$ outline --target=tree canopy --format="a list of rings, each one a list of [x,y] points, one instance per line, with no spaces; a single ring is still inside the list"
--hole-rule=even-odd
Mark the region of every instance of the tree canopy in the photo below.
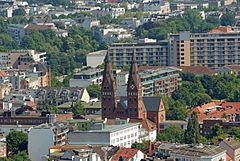
[[[18,131],[11,131],[6,137],[7,147],[8,151],[12,156],[12,154],[16,154],[23,151],[27,151],[28,137],[26,133]]]

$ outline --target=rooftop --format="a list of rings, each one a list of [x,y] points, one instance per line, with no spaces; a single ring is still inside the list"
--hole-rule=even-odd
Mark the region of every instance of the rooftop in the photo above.
[[[240,102],[220,102],[214,101],[216,102],[212,102],[199,106],[193,108],[190,113],[195,112],[198,114],[198,120],[201,122],[206,119],[209,118],[223,118],[224,115],[232,115],[236,113],[239,113],[240,109]]]
[[[213,75],[217,73],[216,71],[210,68],[202,66],[182,66],[178,68],[182,69],[182,72],[195,74],[198,75],[205,75],[203,74],[209,75]]]
[[[116,154],[112,157],[111,161],[119,161],[120,156],[121,157],[125,159],[123,160],[127,160],[126,161],[130,159],[136,155],[138,151],[137,149],[127,148],[122,147],[122,148],[118,150]]]
[[[89,56],[106,56],[107,50],[99,50],[101,51],[92,52],[87,55]]]
[[[240,149],[240,143],[235,140],[231,138],[226,138],[228,139],[223,140],[223,143],[227,144],[230,148],[231,146],[231,149],[237,150],[235,149]]]
[[[172,152],[170,153],[172,153],[185,156],[203,157],[208,157],[208,158],[212,156],[218,155],[218,154],[226,152],[227,151],[223,149],[218,146],[208,145],[201,145],[197,146],[187,145],[185,146],[177,147],[179,146],[177,146],[173,148],[171,148]]]
[[[233,31],[231,26],[220,26],[218,27],[217,27],[211,30],[210,33],[220,33],[229,32],[233,32]]]

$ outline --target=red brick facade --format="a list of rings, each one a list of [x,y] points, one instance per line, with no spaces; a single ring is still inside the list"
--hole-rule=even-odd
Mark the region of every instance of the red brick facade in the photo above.
[[[102,89],[102,119],[108,118],[111,119],[119,118],[124,119],[128,118],[133,119],[137,119],[142,120],[147,119],[154,123],[158,128],[160,122],[165,120],[165,110],[164,105],[160,97],[152,97],[153,99],[149,97],[145,100],[158,100],[153,104],[145,103],[142,95],[142,85],[141,80],[138,73],[138,67],[136,62],[135,53],[133,55],[133,60],[130,69],[127,88],[127,98],[121,97],[117,100],[116,93],[116,82],[112,74],[112,70],[110,60],[109,51],[106,57],[105,64],[105,68],[103,76]]]

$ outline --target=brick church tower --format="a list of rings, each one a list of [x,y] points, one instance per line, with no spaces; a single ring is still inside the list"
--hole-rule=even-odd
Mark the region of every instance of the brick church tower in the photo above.
[[[127,97],[128,113],[130,118],[135,118],[142,119],[144,118],[143,109],[142,87],[141,80],[138,73],[138,66],[136,62],[136,60],[135,49],[134,49],[131,66],[130,69],[128,81],[127,90]]]
[[[111,63],[110,60],[110,56],[108,51],[105,60],[105,67],[103,76],[102,87],[102,119],[107,118],[113,118],[115,117],[114,114],[115,111],[117,106],[116,97],[116,82],[113,76]]]

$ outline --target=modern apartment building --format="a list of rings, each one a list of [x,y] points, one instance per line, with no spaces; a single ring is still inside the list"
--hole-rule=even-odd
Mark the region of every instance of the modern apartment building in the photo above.
[[[229,27],[219,27],[214,29],[208,33],[199,33],[181,32],[177,34],[169,34],[169,50],[170,48],[169,56],[169,61],[170,65],[179,66],[204,66],[216,69],[223,66],[234,64],[240,64],[240,32],[235,32]]]
[[[128,66],[131,64],[133,51],[135,50],[136,54],[136,60],[138,65],[159,65],[164,66],[168,65],[168,54],[169,56],[168,49],[168,41],[157,42],[153,40],[148,39],[144,39],[144,40],[137,43],[117,43],[113,44],[109,47],[110,51],[110,55],[113,65],[117,67],[123,67]]]
[[[180,69],[175,67],[171,67],[151,66],[141,66],[140,69],[139,75],[141,79],[143,92],[143,96],[165,95],[169,96],[170,95],[177,89],[181,80],[180,81],[179,73]],[[116,92],[117,96],[127,96],[127,83],[129,74],[126,72],[121,72],[116,75],[117,88]]]
[[[101,85],[102,81],[102,79],[103,69],[90,68],[79,72],[75,74],[74,75],[72,79],[71,78],[69,83],[71,88],[72,87],[80,87],[85,88],[92,84]]]

